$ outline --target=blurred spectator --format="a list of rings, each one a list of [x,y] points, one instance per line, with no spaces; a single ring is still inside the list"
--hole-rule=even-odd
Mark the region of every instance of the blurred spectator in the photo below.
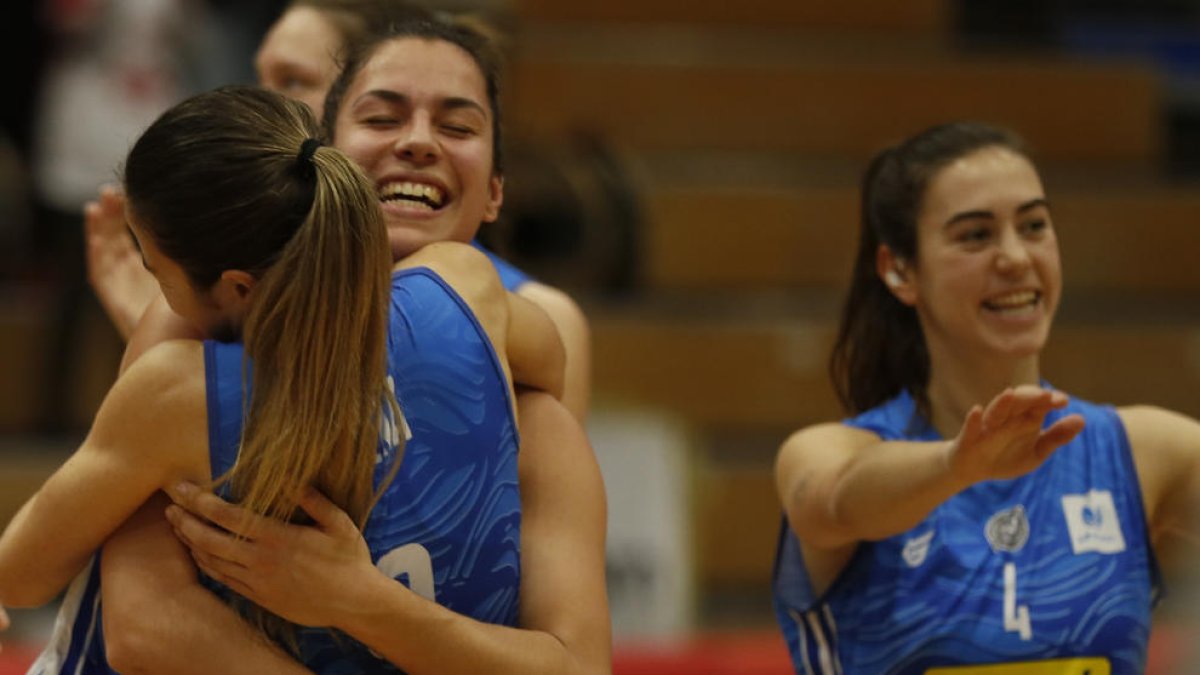
[[[134,138],[162,111],[187,94],[228,78],[224,64],[243,57],[218,46],[210,7],[200,0],[51,0],[41,4],[42,17],[49,32],[49,55],[44,67],[32,123],[31,161],[37,210],[32,239],[38,275],[50,281],[55,301],[48,329],[42,424],[46,431],[64,431],[69,410],[68,382],[83,351],[81,335],[86,311],[96,307],[85,280],[81,210],[85,201],[95,196],[101,184],[117,180],[120,161]]]

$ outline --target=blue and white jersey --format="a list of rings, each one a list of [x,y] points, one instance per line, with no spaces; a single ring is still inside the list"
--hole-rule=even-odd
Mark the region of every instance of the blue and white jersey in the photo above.
[[[505,289],[515,293],[525,284],[535,281],[532,277],[485,247],[476,240],[472,240],[471,245],[478,250],[484,253],[492,263],[496,270]]]
[[[516,625],[520,577],[520,502],[517,467],[518,439],[509,384],[491,343],[463,300],[438,276],[424,267],[394,273],[388,342],[388,370],[404,419],[385,422],[376,473],[380,481],[391,467],[399,432],[408,436],[399,470],[368,518],[364,534],[376,566],[421,595],[452,610],[484,622]],[[70,587],[62,605],[50,643],[29,672],[33,675],[109,675],[102,633],[98,555]],[[236,460],[243,422],[243,354],[241,344],[205,343],[210,458],[214,477],[223,475]],[[335,637],[327,630],[306,629],[300,632],[302,661],[319,674],[394,673],[398,670],[346,636]],[[211,582],[207,585],[226,597],[229,591]]]
[[[100,555],[96,554],[81,573],[70,584],[60,605],[51,636],[44,650],[27,671],[28,675],[117,675],[108,666],[103,642],[100,588]]]
[[[1113,408],[1072,399],[1065,409],[1048,414],[1046,425],[1074,412],[1083,415],[1087,424],[1079,436],[1026,477],[978,483],[946,501],[910,530],[877,542],[862,542],[830,589],[818,598],[813,591],[797,540],[784,519],[773,583],[775,609],[797,673],[916,674],[986,673],[990,675],[1072,673],[1134,675],[1144,672],[1152,609],[1158,588],[1157,566],[1150,545],[1140,489],[1124,427]],[[941,441],[941,437],[919,415],[910,395],[906,393],[845,423],[875,433],[883,440]],[[998,664],[979,671],[978,664]]]
[[[372,511],[363,532],[376,566],[419,594],[461,614],[491,624],[516,625],[520,577],[520,497],[518,487],[518,440],[509,383],[488,337],[462,299],[443,280],[427,268],[402,270],[394,275],[389,335],[389,374],[404,418],[397,426],[410,432],[398,472]],[[240,344],[205,343],[209,403],[210,447],[213,476],[224,475],[236,459],[242,424],[242,350]],[[322,630],[303,630],[300,635],[303,663],[318,673],[359,673],[396,672],[395,668],[353,640]],[[391,467],[395,446],[384,441],[375,477],[381,481]]]

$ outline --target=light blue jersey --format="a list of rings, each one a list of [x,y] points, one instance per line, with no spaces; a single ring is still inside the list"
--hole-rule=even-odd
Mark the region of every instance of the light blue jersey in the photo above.
[[[1114,409],[1072,399],[1066,409],[1048,414],[1046,425],[1072,412],[1083,415],[1087,425],[1078,437],[1055,452],[1038,470],[1017,479],[979,483],[947,500],[912,529],[877,542],[862,542],[841,574],[824,594],[816,598],[807,575],[798,542],[784,520],[774,576],[774,605],[797,673],[894,674],[955,674],[963,664],[1008,664],[983,671],[990,675],[1059,673],[1136,675],[1144,671],[1152,608],[1158,586],[1157,568],[1149,543],[1140,489],[1124,428]],[[940,441],[941,437],[917,414],[913,399],[906,393],[845,423],[890,440]]]
[[[515,625],[518,613],[521,511],[517,467],[518,440],[511,395],[503,368],[485,333],[463,300],[438,275],[423,267],[394,274],[388,340],[388,370],[404,419],[386,421],[375,478],[381,479],[391,466],[397,434],[410,432],[398,472],[369,516],[364,533],[375,565],[417,593],[463,615],[488,623]],[[100,618],[98,560],[73,583],[53,640],[31,674],[78,673],[108,675]],[[243,422],[242,345],[205,342],[210,457],[214,477],[224,474],[235,461]],[[305,629],[299,634],[304,665],[321,674],[393,673],[397,670],[355,641],[323,630]],[[209,583],[222,596],[229,591]]]

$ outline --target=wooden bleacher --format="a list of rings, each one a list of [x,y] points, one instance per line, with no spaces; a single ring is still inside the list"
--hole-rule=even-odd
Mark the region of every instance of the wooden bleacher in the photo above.
[[[842,416],[825,374],[825,359],[835,331],[834,320],[787,319],[751,322],[711,315],[700,319],[638,318],[602,314],[592,316],[596,354],[596,389],[608,397],[672,412],[706,429],[776,430],[779,444],[790,429]],[[1151,402],[1200,418],[1200,320],[1147,326],[1118,321],[1101,323],[1059,321],[1043,358],[1043,372],[1049,381],[1077,396],[1120,405]],[[701,467],[696,492],[697,578],[710,588],[765,588],[770,572],[779,512],[768,464],[754,462],[760,453],[748,447],[749,460]]]
[[[579,128],[597,131],[640,152],[696,149],[800,153],[814,156],[865,159],[886,144],[929,125],[950,119],[967,118],[1004,123],[1020,130],[1046,160],[1149,165],[1162,154],[1160,82],[1153,72],[1140,66],[1111,66],[1033,61],[822,63],[787,65],[740,66],[632,63],[619,61],[571,61],[564,57],[561,61],[515,62],[507,94],[509,126],[521,136],[549,137]]]
[[[644,279],[653,290],[760,289],[802,286],[841,290],[847,282],[858,235],[858,187],[847,185],[836,187],[798,187],[790,191],[713,187],[659,188],[646,195],[647,226],[643,235]],[[1200,224],[1200,193],[1189,187],[1143,187],[1115,190],[1089,190],[1076,187],[1055,191],[1052,184],[1048,188],[1069,291],[1115,289],[1200,294],[1200,274],[1194,262]]]
[[[555,0],[513,0],[512,11],[521,20],[527,22],[582,22],[594,26],[609,23],[680,23],[710,25],[780,26],[813,30],[900,31],[932,35],[941,34],[950,19],[946,0],[916,0],[900,3],[883,0],[861,0],[852,4],[835,0],[809,0],[805,2],[781,2],[777,0],[753,0],[738,2],[719,0],[651,0],[642,2],[593,0],[562,2]]]
[[[836,2],[637,0],[513,0],[521,40],[509,81],[507,119],[515,137],[553,139],[581,129],[605,134],[639,166],[645,218],[639,253],[641,287],[631,299],[587,303],[593,321],[596,397],[643,404],[687,419],[713,446],[745,434],[745,453],[701,447],[695,502],[697,573],[701,595],[740,590],[765,595],[779,520],[768,458],[791,429],[841,415],[824,372],[857,235],[857,176],[870,155],[885,145],[934,123],[967,117],[1009,126],[1027,138],[1045,175],[1062,251],[1066,287],[1063,306],[1043,362],[1045,376],[1078,396],[1118,403],[1151,402],[1200,416],[1200,273],[1191,261],[1200,245],[1200,190],[1162,180],[1165,108],[1160,74],[1139,63],[1084,63],[1041,53],[968,53],[954,49],[952,3],[943,0]]]

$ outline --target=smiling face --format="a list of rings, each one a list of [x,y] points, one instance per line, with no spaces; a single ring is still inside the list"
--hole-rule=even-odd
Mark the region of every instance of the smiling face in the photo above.
[[[343,97],[335,125],[335,145],[364,168],[380,195],[394,258],[399,259],[430,243],[441,241],[471,241],[481,224],[496,219],[502,200],[502,179],[493,169],[493,130],[484,77],[471,55],[458,46],[442,40],[408,37],[385,42],[356,75]]]
[[[911,293],[901,299],[916,307],[933,361],[944,353],[1006,359],[1035,358],[1046,341],[1061,292],[1061,271],[1058,246],[1040,177],[1028,159],[1006,148],[992,145],[963,156],[938,171],[928,183],[917,223],[918,262],[907,270],[906,285]]]
[[[341,37],[335,26],[316,9],[301,6],[290,9],[270,28],[256,55],[255,65],[260,85],[301,101],[310,107],[319,118],[321,114],[324,98],[338,72],[335,57],[341,47]]]

